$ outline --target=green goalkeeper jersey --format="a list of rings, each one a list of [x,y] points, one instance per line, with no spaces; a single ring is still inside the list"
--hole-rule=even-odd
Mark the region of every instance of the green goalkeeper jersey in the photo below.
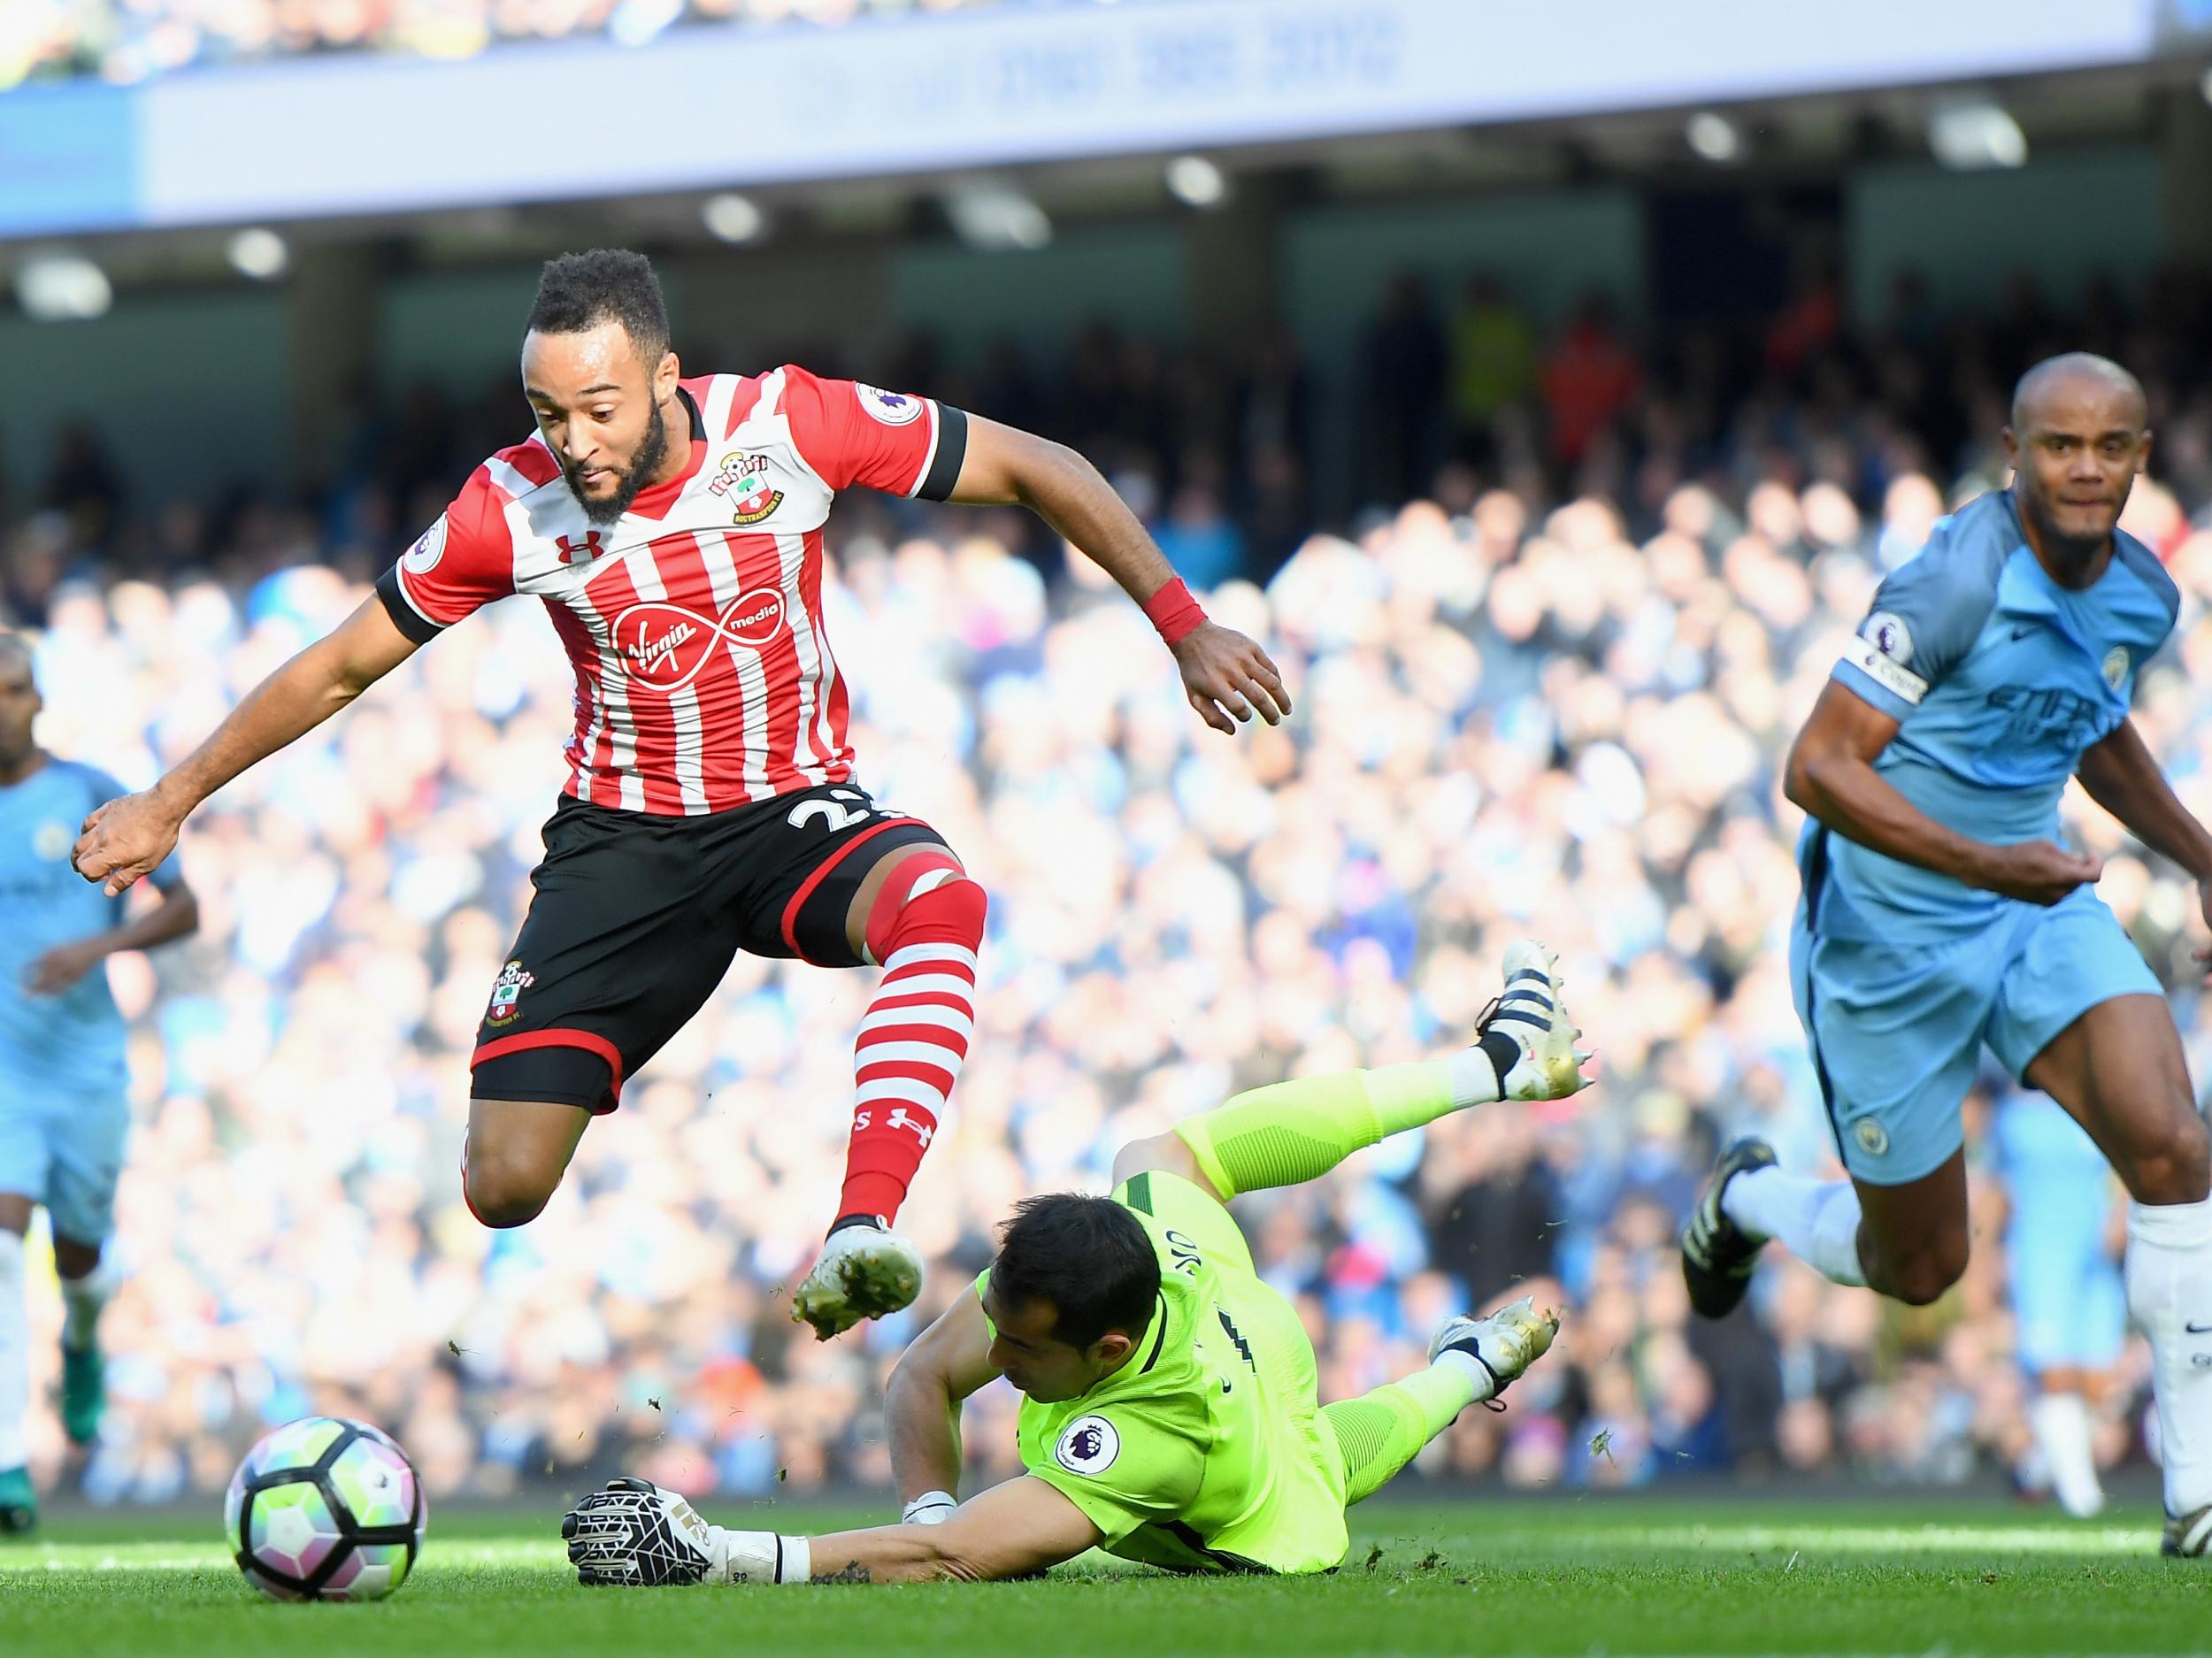
[[[1024,1397],[1018,1418],[1019,1451],[1027,1471],[1059,1489],[1100,1528],[1106,1550],[1125,1558],[1180,1571],[1317,1572],[1337,1566],[1348,1547],[1343,1466],[1333,1433],[1317,1406],[1315,1355],[1294,1309],[1256,1276],[1248,1249],[1226,1210],[1208,1194],[1169,1173],[1136,1176],[1114,1195],[1136,1214],[1157,1251],[1164,1281],[1153,1315],[1129,1362],[1079,1398],[1048,1404]]]

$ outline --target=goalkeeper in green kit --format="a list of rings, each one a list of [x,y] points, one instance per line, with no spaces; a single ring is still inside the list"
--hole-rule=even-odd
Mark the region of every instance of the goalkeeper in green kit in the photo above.
[[[1112,1197],[1050,1194],[1018,1205],[995,1263],[903,1355],[887,1389],[886,1413],[903,1524],[808,1538],[710,1525],[681,1495],[636,1478],[615,1479],[565,1516],[562,1531],[582,1582],[597,1585],[876,1583],[1004,1579],[1038,1572],[1094,1547],[1175,1571],[1315,1573],[1337,1566],[1348,1547],[1344,1510],[1381,1486],[1470,1405],[1494,1398],[1549,1347],[1558,1320],[1525,1299],[1486,1318],[1455,1317],[1435,1334],[1427,1368],[1356,1400],[1320,1405],[1313,1348],[1293,1307],[1260,1278],[1225,1199],[1316,1178],[1363,1146],[1488,1101],[1559,1099],[1586,1085],[1552,958],[1540,944],[1522,940],[1506,952],[1504,992],[1479,1024],[1476,1043],[1448,1060],[1296,1080],[1247,1093],[1116,1157]],[[956,1504],[961,1401],[1002,1374],[1023,1393],[1018,1439],[1026,1473]]]

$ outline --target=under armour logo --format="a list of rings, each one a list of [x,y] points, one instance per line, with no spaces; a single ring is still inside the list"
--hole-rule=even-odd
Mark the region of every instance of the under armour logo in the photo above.
[[[932,1141],[935,1130],[934,1123],[927,1117],[910,1116],[904,1107],[895,1109],[886,1123],[888,1128],[911,1128],[915,1132],[921,1145],[926,1148]]]
[[[586,532],[581,547],[573,545],[569,536],[565,533],[555,538],[560,561],[564,564],[572,564],[580,554],[588,559],[595,559],[603,552],[602,541],[603,533],[595,528]]]

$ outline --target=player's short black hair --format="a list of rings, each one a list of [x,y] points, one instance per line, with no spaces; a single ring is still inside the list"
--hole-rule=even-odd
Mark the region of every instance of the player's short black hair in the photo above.
[[[1111,1330],[1121,1330],[1134,1339],[1141,1336],[1152,1315],[1162,1281],[1157,1254],[1142,1227],[1128,1209],[1109,1198],[1060,1193],[1024,1200],[1002,1230],[1001,1250],[991,1270],[991,1288],[1008,1309],[1047,1301],[1056,1309],[1055,1339],[1086,1349]]]
[[[626,249],[596,249],[579,253],[566,253],[545,262],[525,333],[568,334],[584,332],[611,319],[623,325],[649,368],[657,364],[669,347],[670,331],[664,302],[657,274],[646,256]]]

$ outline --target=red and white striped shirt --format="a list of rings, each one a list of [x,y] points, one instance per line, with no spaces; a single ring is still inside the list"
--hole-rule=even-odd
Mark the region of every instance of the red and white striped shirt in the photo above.
[[[848,695],[823,625],[821,531],[836,492],[854,484],[934,500],[949,496],[965,453],[966,418],[933,402],[786,366],[758,376],[712,375],[680,382],[692,425],[689,460],[679,478],[644,491],[613,526],[593,526],[539,434],[483,462],[446,511],[377,584],[387,608],[407,636],[424,641],[486,603],[517,592],[541,598],[574,667],[577,718],[565,793],[595,804],[660,815],[701,815],[852,777]]]

